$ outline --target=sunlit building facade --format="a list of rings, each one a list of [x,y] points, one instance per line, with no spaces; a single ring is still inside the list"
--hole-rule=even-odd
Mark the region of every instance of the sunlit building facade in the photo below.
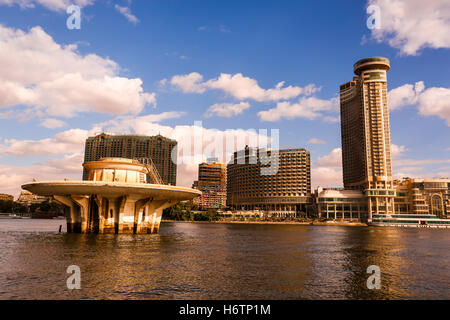
[[[28,205],[36,204],[40,204],[42,203],[51,200],[46,196],[42,196],[34,194],[29,191],[25,190],[22,190],[18,198],[17,202],[23,205],[30,206]]]
[[[396,191],[395,206],[395,212],[398,214],[402,213],[423,215],[424,214],[434,215],[442,219],[450,218],[450,179],[414,179],[407,178],[394,181]]]
[[[294,217],[304,214],[308,205],[312,204],[311,187],[310,153],[303,149],[284,149],[273,151],[246,147],[245,149],[234,153],[232,160],[227,164],[227,205],[233,209],[242,210],[262,210],[270,216]],[[270,163],[266,159],[272,159]],[[263,173],[265,168],[267,172]]]
[[[85,153],[84,162],[97,161],[102,158],[112,158],[110,157],[124,158],[137,160],[141,163],[151,165],[152,163],[158,172],[163,184],[176,185],[176,162],[172,161],[172,152],[177,146],[177,141],[159,135],[155,136],[123,135],[111,135],[103,133],[86,139],[85,148]],[[88,178],[86,169],[83,170],[83,180],[87,180]]]
[[[389,110],[387,96],[387,72],[390,68],[390,62],[387,58],[379,57],[372,57],[359,60],[354,65],[354,72],[357,76],[351,81],[340,86],[340,103],[342,148],[343,180],[345,189],[359,190],[365,194],[367,201],[367,218],[369,222],[373,214],[394,214],[394,203],[395,191],[393,186]]]
[[[14,196],[7,194],[0,193],[0,201],[14,201]]]
[[[358,190],[347,190],[339,188],[319,188],[315,192],[315,196],[318,213],[318,218],[323,218],[337,220],[362,221],[367,214],[367,202],[363,193]]]
[[[206,209],[219,209],[226,206],[226,165],[219,163],[216,161],[209,161],[204,163],[199,164],[198,180],[194,182],[192,188],[202,191],[202,195],[193,200],[194,203]]]

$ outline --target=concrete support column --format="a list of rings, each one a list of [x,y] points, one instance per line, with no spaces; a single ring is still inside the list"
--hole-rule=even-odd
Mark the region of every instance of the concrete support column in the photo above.
[[[133,233],[147,233],[143,230],[146,214],[149,215],[146,211],[146,207],[151,203],[152,199],[153,198],[147,198],[136,201],[135,205],[134,218],[134,222]]]
[[[66,217],[67,225],[67,232],[70,233],[80,233],[81,231],[81,214],[79,206],[69,197],[64,196],[54,195],[53,197],[55,201],[56,201],[68,207],[69,209],[69,213]]]
[[[121,201],[120,197],[111,197],[105,198],[104,196],[103,201],[103,205],[105,209],[105,217],[104,219],[101,228],[103,230],[98,232],[107,233],[116,233],[116,218],[118,222],[118,217],[120,205],[120,201]],[[117,233],[118,231],[118,223],[117,225]]]
[[[134,233],[135,213],[135,204],[138,200],[128,195],[121,198],[120,204],[118,224],[118,233]]]
[[[71,196],[71,199],[79,206],[80,210],[81,221],[80,232],[83,233],[87,233],[88,231],[88,223],[89,203],[89,196],[79,195],[81,196]]]
[[[95,228],[98,233],[103,233],[105,221],[106,210],[107,210],[106,206],[106,202],[107,200],[103,198],[104,197],[100,195],[96,195],[95,197],[94,195],[94,200],[97,205],[98,209],[98,221],[94,222],[94,224]]]
[[[145,208],[146,214],[143,223],[137,229],[140,231],[136,233],[158,233],[161,220],[162,216],[162,212],[164,209],[176,204],[176,201],[155,200],[148,203]]]

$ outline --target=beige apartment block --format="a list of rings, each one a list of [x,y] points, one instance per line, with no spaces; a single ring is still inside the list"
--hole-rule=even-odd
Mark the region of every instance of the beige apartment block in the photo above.
[[[226,165],[219,163],[216,161],[209,161],[204,163],[199,164],[198,180],[194,182],[192,188],[202,191],[202,195],[194,199],[194,203],[208,209],[219,209],[226,206]]]
[[[306,213],[306,207],[312,203],[311,186],[310,153],[301,148],[295,149],[266,150],[246,147],[245,149],[234,153],[232,160],[227,164],[227,205],[237,210],[260,210],[270,216],[295,217]],[[263,159],[265,154],[274,161],[269,164]],[[270,169],[266,174],[261,173],[263,168]]]

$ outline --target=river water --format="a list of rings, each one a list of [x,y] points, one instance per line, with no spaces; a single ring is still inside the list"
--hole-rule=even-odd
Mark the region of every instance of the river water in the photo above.
[[[450,299],[450,230],[321,226],[188,223],[178,222],[163,222],[158,235],[118,235],[66,234],[65,220],[0,219],[0,299]],[[69,265],[78,265],[81,271],[81,290],[67,290],[66,281],[69,276],[66,272]],[[375,264],[381,269],[381,289],[368,290],[366,283],[368,276],[367,267]],[[61,223],[63,233],[57,233]]]

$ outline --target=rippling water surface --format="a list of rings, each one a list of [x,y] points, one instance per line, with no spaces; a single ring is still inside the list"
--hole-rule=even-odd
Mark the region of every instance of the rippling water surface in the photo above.
[[[65,220],[0,219],[0,299],[400,299],[450,299],[450,293],[450,230],[320,226],[225,224],[163,223],[158,235],[97,235],[65,234]],[[66,286],[68,265],[78,265],[81,270],[81,290],[68,290]],[[368,276],[366,270],[369,265],[378,265],[381,269],[381,290],[368,290],[366,284]],[[57,232],[60,224],[64,225],[62,234]]]

